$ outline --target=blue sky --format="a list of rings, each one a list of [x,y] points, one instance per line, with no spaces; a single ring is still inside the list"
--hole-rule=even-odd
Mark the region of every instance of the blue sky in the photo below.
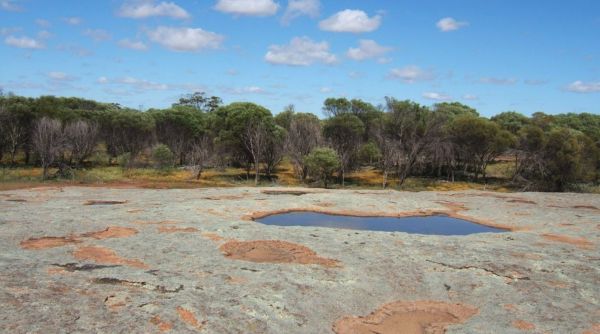
[[[360,98],[379,105],[386,96],[413,100],[428,105],[444,101],[457,101],[473,106],[487,117],[509,109],[528,114],[538,111],[549,113],[578,112],[600,113],[600,0],[553,1],[481,0],[370,1],[336,0],[118,0],[96,1],[56,0],[0,0],[0,88],[27,96],[51,95],[84,97],[136,108],[167,107],[183,94],[199,90],[222,97],[225,102],[250,101],[265,105],[275,114],[291,103],[298,110],[320,114],[323,100],[328,97]]]

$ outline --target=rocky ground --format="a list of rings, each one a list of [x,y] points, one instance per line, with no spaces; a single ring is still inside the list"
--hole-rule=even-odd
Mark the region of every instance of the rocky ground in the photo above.
[[[150,333],[154,332],[263,333],[600,333],[600,195],[568,194],[461,192],[330,191],[317,189],[239,188],[163,190],[71,187],[0,191],[0,333]],[[252,217],[291,210],[307,210],[345,214],[402,216],[442,213],[512,230],[506,233],[447,237],[306,227],[267,226],[252,221]]]

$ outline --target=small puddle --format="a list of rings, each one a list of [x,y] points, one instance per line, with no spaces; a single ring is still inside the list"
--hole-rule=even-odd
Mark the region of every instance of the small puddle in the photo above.
[[[509,232],[506,230],[479,224],[465,220],[442,215],[403,217],[362,217],[338,215],[310,212],[288,212],[290,213],[275,214],[254,220],[265,225],[291,226],[326,227],[333,228],[374,231],[397,232],[404,232],[413,234],[436,235],[467,235],[477,233],[492,233]]]

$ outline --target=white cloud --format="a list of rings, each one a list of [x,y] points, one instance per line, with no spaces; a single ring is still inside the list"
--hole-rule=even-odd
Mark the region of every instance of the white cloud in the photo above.
[[[100,77],[95,81],[100,84],[105,84],[109,83],[109,82],[108,78],[107,78],[103,76]]]
[[[519,81],[518,80],[514,78],[505,78],[487,77],[483,77],[479,79],[480,84],[481,83],[499,85],[511,85],[515,84]]]
[[[543,85],[548,83],[548,80],[534,79],[528,79],[524,80],[524,83],[528,85],[535,85],[533,86]]]
[[[466,94],[461,97],[465,100],[477,100],[479,99],[478,96],[477,96],[473,94]]]
[[[358,33],[371,32],[377,29],[381,23],[381,16],[377,15],[370,18],[364,11],[347,9],[337,13],[330,17],[320,22],[319,26],[321,30],[336,32],[343,32]]]
[[[327,93],[331,93],[333,90],[332,88],[328,87],[321,87],[319,91],[322,93],[327,94]]]
[[[39,27],[44,28],[48,28],[52,25],[51,24],[48,20],[40,19],[36,19],[35,22]]]
[[[169,49],[177,51],[197,51],[203,49],[216,49],[220,47],[224,37],[221,35],[198,28],[181,28],[161,26],[153,30],[148,31],[148,35],[151,40]]]
[[[316,63],[333,64],[337,62],[337,57],[329,52],[329,44],[326,42],[315,42],[307,37],[294,37],[288,45],[273,45],[269,46],[269,50],[265,56],[265,60],[270,63],[294,66],[307,66]]]
[[[244,16],[270,16],[276,14],[280,5],[272,0],[218,0],[214,8],[219,11],[235,15]]]
[[[15,3],[14,1],[10,0],[4,0],[0,1],[0,7],[2,10],[9,11],[21,11],[22,9],[21,7],[16,4]]]
[[[447,17],[439,20],[436,24],[440,31],[444,32],[448,32],[457,30],[461,28],[461,27],[468,26],[469,23],[464,21],[458,21],[451,17]]]
[[[586,82],[580,81],[578,80],[568,85],[566,88],[567,91],[578,93],[593,93],[600,92],[600,82]]]
[[[0,36],[4,36],[12,34],[18,32],[22,30],[22,28],[16,27],[2,27],[4,28],[0,28]]]
[[[124,77],[114,80],[115,84],[116,83],[130,86],[137,90],[141,91],[160,90],[167,90],[170,88],[168,84],[158,83],[142,79],[138,79],[133,77]]]
[[[236,88],[226,87],[222,90],[227,93],[236,95],[253,94],[268,94],[268,92],[262,88],[257,86],[250,86],[246,87],[238,87]]]
[[[39,41],[32,38],[26,37],[25,36],[21,37],[8,36],[5,40],[5,43],[8,45],[20,48],[31,49],[40,49],[44,48],[44,44]]]
[[[191,17],[187,11],[173,2],[164,2],[157,3],[152,0],[139,0],[135,1],[128,1],[122,5],[118,12],[118,16],[139,19],[156,16],[165,16],[177,19],[187,19]]]
[[[144,51],[148,49],[147,45],[144,42],[140,41],[135,41],[127,39],[123,39],[118,42],[118,46],[125,48],[131,49],[133,50]]]
[[[448,95],[442,93],[434,92],[426,92],[422,94],[423,97],[430,100],[441,101],[447,101],[452,100],[452,97]]]
[[[101,29],[86,29],[83,33],[83,35],[89,37],[95,41],[99,42],[100,41],[106,41],[111,39],[111,35],[105,30]]]
[[[66,17],[62,19],[64,20],[63,21],[68,24],[73,25],[77,25],[81,24],[83,20],[79,17]]]
[[[71,45],[67,44],[57,45],[57,50],[62,51],[64,51],[70,53],[79,57],[83,57],[90,56],[94,54],[94,52],[78,45],[71,44]]]
[[[432,71],[428,70],[424,70],[419,67],[415,65],[411,65],[401,68],[395,68],[390,71],[389,77],[393,79],[399,79],[407,83],[414,83],[420,81],[425,81],[434,79],[436,75]]]
[[[37,35],[39,39],[41,39],[43,40],[51,38],[53,35],[53,34],[46,30],[40,30]]]
[[[308,16],[314,18],[319,16],[320,8],[320,0],[289,0],[288,5],[282,18],[282,24],[288,24],[294,19],[301,16]]]
[[[354,60],[360,61],[368,59],[377,58],[381,62],[387,61],[385,60],[387,59],[383,57],[386,53],[392,50],[392,48],[379,45],[379,44],[372,40],[359,40],[359,48],[350,48],[347,52],[348,57]]]
[[[47,73],[48,78],[54,81],[72,81],[76,79],[76,78],[69,75],[63,72],[56,71],[52,71],[52,72]]]
[[[365,76],[364,73],[356,71],[352,71],[348,73],[348,76],[352,79],[359,79],[364,77]]]

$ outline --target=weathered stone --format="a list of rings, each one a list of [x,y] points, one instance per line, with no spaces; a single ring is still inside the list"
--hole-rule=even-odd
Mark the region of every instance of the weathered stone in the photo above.
[[[331,333],[364,326],[382,332],[400,320],[416,329],[451,333],[597,333],[599,328],[600,220],[600,195],[586,194],[517,193],[511,194],[472,191],[407,193],[394,191],[263,188],[239,188],[160,190],[90,187],[66,187],[3,191],[2,198],[28,199],[24,202],[0,201],[0,327],[11,333],[99,332],[156,333]],[[304,210],[370,216],[374,215],[399,216],[443,213],[484,224],[509,228],[513,232],[450,237],[309,227],[283,227],[258,224],[251,218],[271,213]],[[81,203],[107,204],[118,199],[119,205],[85,206]]]

